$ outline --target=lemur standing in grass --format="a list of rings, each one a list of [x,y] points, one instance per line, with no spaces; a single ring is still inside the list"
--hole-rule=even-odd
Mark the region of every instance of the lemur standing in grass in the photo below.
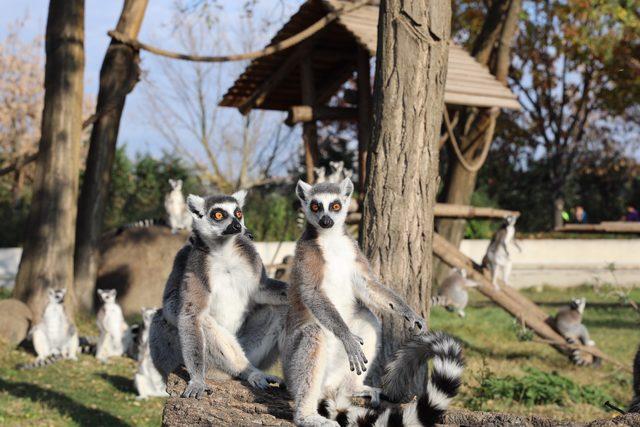
[[[66,293],[66,289],[54,289],[50,288],[47,290],[48,298],[48,302],[45,308],[40,322],[33,327],[30,333],[37,356],[36,362],[20,365],[18,369],[31,369],[51,364],[61,359],[77,360],[77,354],[79,347],[79,339],[75,325],[70,320],[64,308],[64,300]]]
[[[586,327],[582,322],[586,302],[586,298],[576,298],[571,301],[569,305],[561,308],[556,315],[554,319],[554,328],[571,344],[580,343],[585,346],[595,346],[595,342],[590,338],[589,333]],[[573,350],[571,357],[572,362],[579,366],[591,364],[597,365],[600,363],[600,359],[594,356],[587,359],[583,356],[579,350]]]
[[[312,186],[299,180],[296,190],[307,219],[307,227],[296,247],[289,294],[289,308],[283,346],[283,369],[287,386],[294,399],[294,422],[300,426],[374,425],[404,425],[398,421],[415,425],[431,425],[446,408],[459,387],[462,370],[461,350],[457,342],[443,334],[425,333],[426,323],[394,292],[380,283],[371,270],[368,262],[353,239],[345,231],[344,224],[353,189],[352,181],[347,178],[338,184],[322,183]],[[364,385],[367,363],[375,358],[380,349],[381,324],[374,313],[388,313],[403,316],[413,330],[422,334],[399,350],[394,360],[387,367],[381,390]],[[420,399],[404,407],[365,413],[349,405],[351,395],[369,396],[375,406],[381,391],[396,401],[414,393],[421,395]],[[424,381],[429,357],[435,358],[431,379]],[[336,418],[340,423],[327,418]]]
[[[450,275],[443,281],[438,290],[438,294],[431,299],[431,306],[443,306],[448,310],[456,313],[461,317],[465,317],[464,309],[466,308],[468,301],[468,288],[477,287],[477,283],[467,278],[467,272],[463,269],[454,268]]]
[[[138,368],[134,378],[134,382],[138,395],[138,399],[145,399],[149,397],[163,397],[168,396],[166,389],[166,385],[161,375],[157,370],[154,365],[150,355],[149,344],[149,331],[152,319],[158,309],[151,308],[142,308],[142,313],[143,323],[140,333],[140,338],[138,346]]]
[[[515,224],[518,217],[510,215],[506,217],[500,229],[493,235],[482,262],[482,267],[490,269],[492,276],[492,282],[496,290],[501,290],[497,282],[499,270],[502,270],[502,279],[507,285],[512,267],[512,263],[508,247],[512,242],[520,250],[521,250],[515,239]]]
[[[105,363],[110,357],[119,356],[123,356],[129,345],[132,340],[128,333],[129,328],[124,318],[122,310],[116,301],[117,291],[114,289],[98,289],[97,292],[100,298],[103,303],[98,312],[96,321],[100,334],[97,345],[96,352],[96,358]]]
[[[182,397],[201,398],[206,391],[205,376],[208,370],[215,369],[248,382],[252,387],[265,388],[271,383],[280,383],[281,379],[264,373],[260,368],[267,368],[278,356],[278,340],[283,329],[287,299],[287,284],[267,277],[263,264],[252,241],[243,233],[245,229],[242,209],[247,191],[239,191],[231,196],[219,195],[205,198],[190,195],[187,200],[189,210],[193,216],[193,230],[189,243],[178,252],[164,292],[162,309],[154,316],[150,331],[150,345],[152,361],[165,380],[168,374],[183,363],[191,377]]]
[[[186,205],[184,197],[182,193],[182,180],[177,180],[169,179],[169,183],[172,188],[170,192],[166,194],[164,204],[167,214],[168,224],[174,234],[179,230],[188,229],[191,227],[192,219]]]
[[[634,359],[633,368],[633,387],[634,397],[630,406],[627,412],[636,413],[640,412],[640,346],[637,351]]]

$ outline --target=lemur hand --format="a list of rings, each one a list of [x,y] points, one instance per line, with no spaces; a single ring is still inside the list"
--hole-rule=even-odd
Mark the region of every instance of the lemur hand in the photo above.
[[[340,338],[343,344],[347,354],[351,371],[355,371],[359,375],[366,371],[366,365],[368,361],[361,347],[365,342],[359,337],[349,332],[347,336]]]
[[[205,396],[205,391],[210,390],[210,389],[203,381],[199,380],[190,380],[185,390],[182,395],[183,398],[193,398],[200,399]]]
[[[418,333],[426,332],[426,321],[412,310],[407,308],[402,314],[404,318],[409,324],[409,329],[415,332]]]
[[[269,384],[275,384],[279,386],[285,383],[283,380],[277,376],[269,375],[257,369],[256,369],[247,376],[247,382],[253,387],[261,389],[265,389],[269,387]]]

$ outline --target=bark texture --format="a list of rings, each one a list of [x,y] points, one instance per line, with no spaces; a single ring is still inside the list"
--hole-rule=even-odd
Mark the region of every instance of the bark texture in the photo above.
[[[112,40],[104,57],[100,75],[100,85],[96,110],[96,120],[93,126],[90,141],[90,145],[79,204],[77,228],[77,240],[75,250],[75,286],[80,308],[88,312],[92,307],[99,257],[98,245],[101,234],[106,202],[111,176],[111,171],[114,160],[120,121],[127,94],[131,91],[139,79],[139,59],[138,52],[128,45]],[[116,31],[136,39],[140,29],[148,0],[125,0]]]
[[[167,400],[164,408],[162,426],[175,427],[190,425],[224,427],[251,426],[293,426],[291,402],[287,392],[276,388],[264,391],[250,388],[245,384],[235,380],[207,380],[213,391],[202,400],[178,398],[186,386],[186,372],[179,375],[172,374],[169,378],[168,389],[172,397]],[[605,419],[584,423],[558,420],[536,416],[525,416],[501,413],[478,412],[456,409],[451,409],[445,414],[437,425],[444,426],[517,426],[540,427],[575,426],[601,427],[618,426],[637,426],[640,421],[640,414],[629,414],[610,419]]]
[[[73,289],[73,255],[75,239],[75,229],[82,114],[84,58],[84,0],[50,0],[46,36],[45,96],[38,156],[36,166],[32,204],[28,219],[25,244],[13,294],[17,298],[27,303],[33,313],[36,323],[41,316],[46,297],[45,290],[49,288],[67,288],[67,306],[72,309],[75,301]]]
[[[438,149],[449,48],[451,12],[450,1],[419,2],[407,0],[382,0],[380,10],[373,106],[373,132],[367,163],[367,190],[363,208],[361,244],[375,271],[386,284],[398,291],[417,312],[428,318],[432,264],[433,209],[437,190],[436,177],[438,173]],[[383,366],[405,336],[404,320],[385,316],[383,320],[383,356],[378,360]]]
[[[495,0],[489,9],[482,29],[475,42],[472,52],[477,61],[488,66],[499,81],[506,85],[511,58],[510,53],[514,37],[517,31],[518,18],[521,8],[521,0]],[[479,154],[486,139],[492,140],[498,113],[487,109],[465,108],[459,112],[464,131],[456,135],[458,141],[467,161],[473,163]],[[450,164],[445,182],[443,203],[469,205],[475,188],[478,172],[466,170],[456,157],[453,150],[449,150]],[[466,221],[461,219],[441,219],[437,223],[438,232],[458,248],[464,236]],[[449,273],[449,269],[442,263],[436,263],[436,281],[440,284]]]

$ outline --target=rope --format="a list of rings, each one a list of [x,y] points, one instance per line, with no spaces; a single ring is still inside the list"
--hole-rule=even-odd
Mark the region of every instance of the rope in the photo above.
[[[495,128],[496,121],[494,117],[490,120],[489,125],[485,131],[484,135],[485,139],[481,154],[475,163],[471,164],[466,160],[460,148],[454,133],[453,126],[449,117],[448,110],[444,107],[444,117],[447,130],[451,144],[458,160],[465,169],[470,172],[477,172],[482,166],[486,160]]]
[[[328,13],[328,14],[304,30],[282,41],[261,50],[239,54],[234,54],[218,56],[207,56],[195,55],[173,52],[169,51],[143,43],[136,39],[114,30],[108,32],[108,35],[121,43],[129,45],[135,49],[140,50],[144,50],[157,55],[180,60],[199,62],[224,62],[239,61],[264,57],[284,50],[299,43],[313,35],[324,28],[342,15],[356,10],[368,4],[370,0],[361,0]]]

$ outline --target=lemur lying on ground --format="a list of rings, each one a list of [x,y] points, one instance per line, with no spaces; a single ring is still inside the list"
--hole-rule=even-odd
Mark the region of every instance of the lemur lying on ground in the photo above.
[[[467,288],[477,287],[477,283],[467,278],[466,270],[462,269],[454,268],[449,276],[443,281],[438,290],[438,294],[431,298],[431,306],[444,306],[447,310],[456,312],[461,317],[465,317],[464,309],[466,308],[468,301],[468,293]]]
[[[79,347],[79,339],[75,325],[70,321],[64,307],[64,300],[66,293],[66,289],[54,289],[50,288],[47,290],[48,298],[48,302],[45,308],[40,322],[31,329],[30,334],[37,356],[36,362],[20,365],[18,369],[30,369],[48,365],[62,359],[66,359],[77,360],[77,355]]]
[[[425,332],[425,322],[394,292],[380,283],[372,273],[368,262],[353,239],[345,232],[344,224],[353,188],[351,180],[347,178],[338,184],[322,183],[311,186],[299,180],[296,190],[307,219],[307,228],[297,243],[289,293],[289,311],[286,322],[283,355],[283,367],[286,383],[294,399],[294,421],[298,426],[379,425],[432,425],[457,393],[463,368],[460,345],[446,334]],[[421,398],[405,406],[381,411],[356,409],[349,404],[351,395],[369,395],[375,404],[381,391],[364,385],[367,363],[375,358],[380,349],[381,324],[373,312],[402,315],[415,332],[422,333],[399,350],[394,360],[388,365],[381,389],[384,394],[394,400],[417,393]],[[425,381],[428,359],[434,357],[432,377]]]
[[[571,344],[580,343],[586,346],[595,346],[595,342],[590,337],[586,326],[581,322],[586,304],[586,298],[576,298],[571,301],[569,305],[561,308],[558,312],[554,319],[554,328]],[[598,365],[601,361],[598,357],[592,356],[585,357],[579,350],[573,350],[571,357],[572,362],[580,366],[591,364]]]
[[[191,377],[183,397],[202,397],[206,389],[205,376],[210,369],[216,369],[235,377],[248,381],[252,387],[266,388],[269,383],[280,383],[280,379],[258,369],[268,367],[278,356],[277,342],[283,328],[287,299],[287,285],[267,277],[263,264],[252,241],[243,233],[245,229],[242,209],[247,191],[241,191],[230,196],[220,195],[204,198],[192,195],[187,198],[187,205],[193,217],[193,231],[189,242],[177,254],[163,296],[163,307],[153,318],[149,335],[152,360],[165,381],[168,374],[183,363]]]
[[[520,250],[519,246],[515,240],[515,224],[518,217],[512,216],[507,216],[500,229],[493,235],[482,262],[482,267],[490,269],[492,276],[492,282],[496,290],[501,290],[497,282],[499,270],[502,270],[502,279],[507,285],[512,267],[512,263],[508,247],[512,242]]]

